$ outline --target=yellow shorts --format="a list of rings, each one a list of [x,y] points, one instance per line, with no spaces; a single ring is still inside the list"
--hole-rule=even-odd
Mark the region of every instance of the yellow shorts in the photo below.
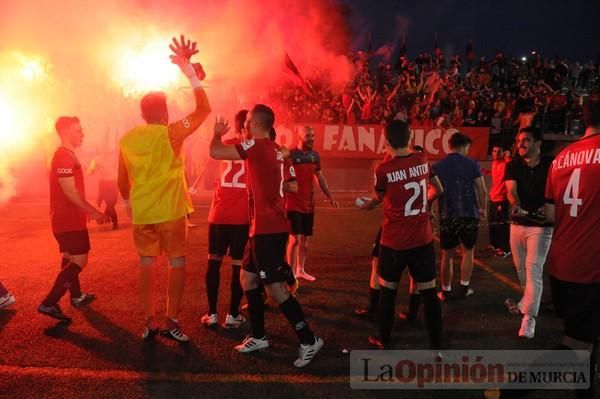
[[[163,253],[167,256],[172,258],[186,256],[187,228],[187,219],[185,216],[175,220],[155,224],[133,225],[133,232],[134,242],[139,256],[158,256]]]

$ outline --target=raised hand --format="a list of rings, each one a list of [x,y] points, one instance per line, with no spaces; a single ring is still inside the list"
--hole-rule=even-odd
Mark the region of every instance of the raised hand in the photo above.
[[[218,117],[215,121],[213,132],[215,136],[220,137],[224,136],[230,129],[230,127],[227,121],[222,117]]]
[[[169,47],[173,53],[170,57],[173,63],[174,63],[181,67],[183,65],[189,64],[192,56],[199,52],[196,48],[197,43],[185,39],[184,35],[181,35],[179,41],[174,37]]]

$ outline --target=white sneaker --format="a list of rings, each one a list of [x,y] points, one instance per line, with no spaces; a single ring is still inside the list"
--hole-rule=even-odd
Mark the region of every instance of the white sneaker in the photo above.
[[[160,335],[172,339],[181,343],[185,343],[189,342],[189,337],[185,334],[177,327],[176,328],[170,329],[165,329],[160,331]]]
[[[313,345],[309,345],[301,344],[299,351],[299,357],[294,362],[294,366],[299,367],[303,367],[307,365],[312,361],[314,357],[324,345],[324,341],[320,338],[315,336],[315,342]]]
[[[10,293],[8,293],[1,297],[0,298],[0,309],[6,308],[7,307],[15,303],[16,302],[16,298]]]
[[[208,327],[212,327],[218,324],[218,320],[217,313],[216,313],[211,314],[207,313],[201,317],[200,321],[204,326]]]
[[[521,337],[528,338],[533,338],[535,334],[535,324],[536,326],[535,318],[531,316],[525,315],[522,320],[521,326],[518,334],[520,338]]]
[[[243,353],[247,353],[268,348],[269,346],[269,342],[266,337],[260,338],[262,339],[255,338],[251,336],[247,336],[242,343],[234,347],[238,352]]]
[[[245,317],[241,314],[237,314],[239,315],[237,317],[233,317],[231,314],[227,314],[225,321],[223,324],[223,327],[229,329],[233,329],[238,328],[247,321]]]

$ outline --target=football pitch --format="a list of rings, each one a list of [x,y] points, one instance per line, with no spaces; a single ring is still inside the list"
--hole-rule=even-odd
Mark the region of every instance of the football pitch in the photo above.
[[[309,366],[297,370],[292,364],[298,350],[296,337],[285,318],[272,305],[266,316],[266,328],[272,347],[259,353],[240,354],[232,349],[249,331],[248,324],[237,330],[207,329],[198,322],[207,309],[204,278],[207,260],[207,199],[199,202],[192,219],[197,225],[190,233],[186,289],[180,323],[192,341],[184,346],[160,337],[150,342],[141,341],[143,319],[138,297],[138,267],[129,223],[125,220],[115,232],[107,225],[89,224],[92,248],[89,264],[81,276],[82,290],[98,294],[97,300],[83,309],[73,309],[63,297],[62,308],[74,321],[69,325],[62,325],[36,312],[36,308],[48,291],[56,275],[60,260],[48,221],[48,203],[42,200],[14,201],[0,208],[0,279],[18,299],[10,309],[0,311],[0,398],[287,398],[381,398],[393,396],[408,398],[482,398],[482,390],[446,391],[352,390],[349,381],[349,355],[343,350],[368,349],[367,336],[376,332],[375,325],[352,315],[353,309],[365,305],[367,300],[371,244],[381,220],[381,209],[369,212],[353,208],[351,198],[339,209],[317,207],[314,237],[310,244],[307,270],[318,278],[312,283],[301,281],[298,296],[311,326],[325,341],[324,348]],[[516,337],[521,318],[507,314],[502,301],[508,297],[518,298],[518,285],[511,259],[498,259],[480,251],[487,243],[487,227],[481,228],[472,283],[475,293],[472,297],[443,305],[446,343],[450,349],[541,349],[553,347],[560,340],[562,324],[546,306],[542,306],[535,338],[527,340]],[[419,325],[409,326],[397,320],[394,332],[396,349],[427,349],[428,340],[421,312]],[[219,314],[222,323],[229,305],[230,263],[227,259],[222,266]],[[159,314],[165,311],[167,266],[163,258],[157,268],[156,300]],[[407,298],[406,275],[398,296],[397,312],[405,309]],[[540,391],[534,398],[568,398],[572,394],[558,391]],[[455,265],[455,286],[460,275]]]

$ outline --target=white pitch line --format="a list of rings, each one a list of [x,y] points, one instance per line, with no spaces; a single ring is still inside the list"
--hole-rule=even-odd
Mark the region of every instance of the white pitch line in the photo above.
[[[161,372],[150,372],[134,370],[98,369],[100,370],[77,368],[41,367],[35,366],[29,367],[23,366],[0,365],[0,375],[6,375],[24,377],[44,377],[70,379],[136,381],[178,382],[199,383],[282,383],[339,384],[350,384],[349,376],[320,377],[302,374],[297,375],[281,374],[246,374],[233,372],[229,374],[221,373]]]
[[[522,290],[519,284],[518,284],[505,275],[496,271],[489,265],[477,259],[474,259],[474,264],[490,274],[496,279],[502,283],[519,292]],[[435,241],[439,242],[439,238],[437,236],[433,236]]]

